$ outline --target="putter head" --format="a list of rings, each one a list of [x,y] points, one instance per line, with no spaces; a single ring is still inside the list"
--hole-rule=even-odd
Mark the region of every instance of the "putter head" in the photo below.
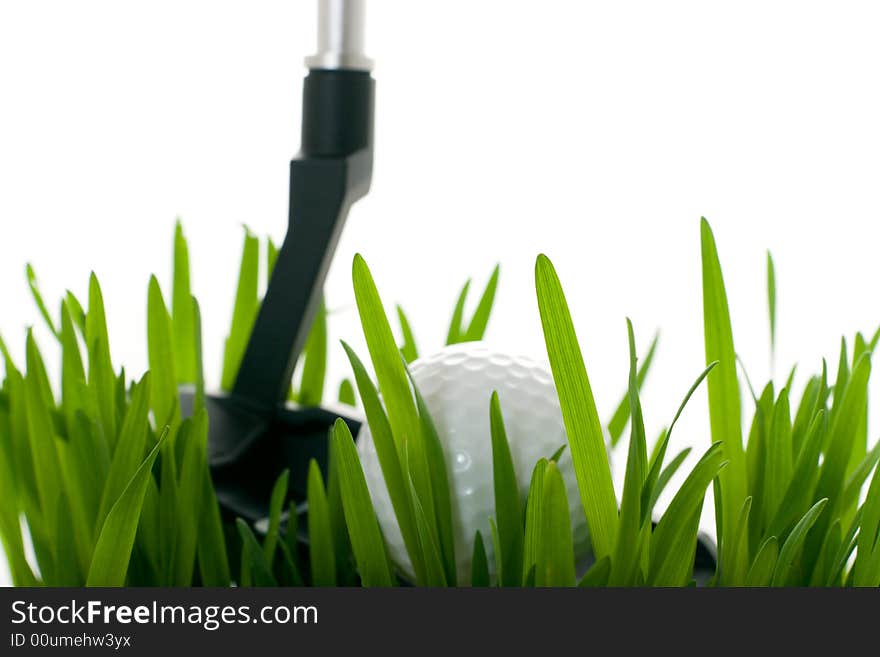
[[[258,412],[233,396],[221,395],[206,395],[205,404],[209,419],[208,460],[215,489],[223,514],[232,517],[240,517],[253,524],[268,516],[272,487],[283,470],[290,469],[290,483],[288,499],[298,503],[305,501],[307,476],[310,461],[315,458],[326,477],[329,433],[337,418],[342,418],[356,437],[362,422],[355,414],[355,409],[345,406],[304,408],[289,404],[280,406],[273,415]],[[183,387],[180,391],[181,410],[184,418],[192,414],[195,390]]]

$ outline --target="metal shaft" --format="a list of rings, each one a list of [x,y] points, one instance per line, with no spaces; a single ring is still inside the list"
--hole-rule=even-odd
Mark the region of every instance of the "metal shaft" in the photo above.
[[[317,53],[306,59],[306,64],[309,69],[371,71],[374,63],[365,55],[365,0],[318,0],[318,14]]]

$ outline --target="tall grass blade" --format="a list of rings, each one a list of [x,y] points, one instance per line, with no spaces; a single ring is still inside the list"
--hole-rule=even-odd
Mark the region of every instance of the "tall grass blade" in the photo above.
[[[339,466],[343,507],[354,554],[363,586],[369,587],[392,586],[394,582],[384,543],[352,436],[346,424],[340,419],[335,422],[330,446],[334,451],[334,457]]]
[[[157,279],[153,276],[150,280],[148,298],[148,347],[151,376],[151,406],[157,426],[171,425],[173,417],[179,417],[180,412],[177,389],[177,378],[175,372],[171,322]]]
[[[408,485],[393,437],[390,424],[380,402],[378,392],[369,377],[362,363],[349,345],[344,342],[342,344],[349,358],[370,428],[383,476],[407,552],[413,565],[418,583],[424,581],[424,569],[413,507]]]
[[[239,517],[236,521],[236,527],[243,543],[242,550],[242,586],[273,587],[278,585],[270,564],[254,535],[249,525]]]
[[[263,553],[267,563],[272,564],[274,560],[276,547],[279,539],[281,520],[281,514],[287,497],[289,485],[289,470],[285,469],[278,477],[273,487],[270,498],[269,511],[269,522],[267,532],[263,544]]]
[[[651,586],[685,586],[691,578],[700,514],[706,490],[725,465],[724,454],[718,442],[710,447],[691,472],[659,521],[651,539],[651,556],[647,584]]]
[[[779,554],[778,541],[775,536],[771,536],[761,545],[745,579],[745,586],[750,587],[765,587],[769,586],[776,566]]]
[[[302,406],[319,406],[322,400],[327,368],[327,313],[323,298],[316,315],[303,352],[303,365],[301,383],[297,400]]]
[[[493,466],[493,478],[496,520],[504,558],[503,569],[505,576],[502,586],[521,586],[523,550],[523,515],[516,475],[504,424],[498,393],[493,391],[490,403],[490,420]]]
[[[471,281],[472,280],[468,279],[461,290],[454,309],[447,334],[446,344],[451,345],[464,341],[463,317],[465,305]]]
[[[535,585],[540,587],[575,586],[574,551],[568,503],[561,473],[554,462],[549,462],[546,468],[543,492],[542,530],[539,543],[535,575]]]
[[[477,341],[483,338],[487,327],[494,303],[500,271],[500,265],[496,265],[493,271],[467,328],[464,332],[463,341]]]
[[[706,362],[719,361],[719,365],[713,376],[708,378],[708,392],[711,432],[713,441],[722,442],[725,456],[729,463],[720,476],[722,519],[718,539],[723,547],[724,518],[732,522],[737,517],[746,497],[747,487],[746,464],[742,441],[740,394],[736,371],[736,360],[726,292],[714,237],[707,220],[701,219],[704,325]]]
[[[618,522],[617,503],[605,446],[604,436],[578,341],[560,281],[550,260],[544,254],[537,258],[535,274],[538,302],[547,350],[558,394],[573,461],[582,503],[588,522],[594,553],[597,559],[612,553],[617,534]]]
[[[771,582],[771,586],[784,586],[789,583],[789,578],[794,562],[802,548],[808,532],[815,522],[828,502],[827,497],[817,501],[796,525],[782,545]]]
[[[40,290],[36,275],[31,264],[29,262],[26,266],[26,275],[28,284],[33,298],[41,315],[50,331],[60,340],[60,333],[55,324],[47,308]]]
[[[221,384],[222,390],[231,390],[238,372],[256,316],[259,304],[258,296],[259,274],[259,240],[245,226],[245,234],[238,280],[238,284],[229,333],[225,345]]]
[[[374,282],[366,263],[360,255],[356,255],[353,264],[353,280],[356,299],[362,326],[371,358],[399,454],[403,454],[404,440],[417,435],[420,430],[419,417],[413,400],[408,377]]]
[[[400,351],[407,363],[411,363],[418,358],[418,350],[410,323],[402,307],[399,304],[396,309],[403,339],[403,343],[400,347]]]
[[[771,253],[768,249],[766,257],[767,293],[770,340],[771,363],[775,360],[776,342],[776,279],[774,261]]]
[[[135,537],[144,497],[151,474],[152,467],[167,436],[167,430],[137,469],[121,494],[112,506],[103,523],[94,551],[86,582],[87,586],[121,586],[125,584],[126,574]]]
[[[336,556],[334,548],[334,540],[330,520],[330,513],[321,473],[316,461],[312,460],[309,467],[307,482],[309,541],[310,547],[310,558],[312,585],[325,587],[337,585],[336,567]]]
[[[354,386],[350,379],[346,378],[340,383],[337,396],[339,403],[348,405],[353,407],[357,404]]]
[[[471,587],[490,587],[490,577],[488,559],[481,533],[478,530],[475,534],[472,561],[472,572]]]
[[[88,353],[89,387],[97,405],[99,425],[111,452],[116,446],[116,415],[113,367],[110,354],[109,343],[102,292],[97,278],[93,272],[90,277],[89,290],[89,309],[86,318],[86,327],[85,336]]]
[[[718,362],[714,361],[707,365],[688,390],[670,424],[655,447],[650,468],[645,483],[642,494],[642,523],[644,524],[649,516],[657,499],[662,491],[662,487],[657,488],[662,474],[667,471],[670,478],[678,466],[672,469],[672,464],[664,470],[662,470],[666,452],[673,429],[695,391],[712,370],[717,366]],[[686,458],[689,449],[681,459]]]
[[[619,531],[612,559],[611,584],[621,586],[634,583],[638,564],[641,559],[640,551],[642,544],[640,537],[642,526],[642,493],[648,468],[646,438],[641,406],[638,393],[637,368],[634,333],[631,321],[627,318],[627,324],[630,364],[629,387],[629,404],[631,411],[631,433],[619,519]]]
[[[529,573],[536,566],[543,523],[543,494],[544,479],[548,461],[542,457],[535,466],[532,473],[526,506],[523,556],[522,581],[524,585]]]
[[[172,318],[174,353],[174,366],[179,384],[195,383],[197,375],[197,367],[194,342],[196,333],[191,288],[188,244],[183,232],[182,223],[178,220],[175,227],[172,305]]]
[[[612,448],[617,445],[624,432],[626,425],[630,418],[630,405],[629,392],[628,391],[623,396],[607,426],[611,441]],[[640,392],[654,358],[659,341],[659,332],[656,332],[653,338],[646,354],[639,365],[637,377],[637,386]]]

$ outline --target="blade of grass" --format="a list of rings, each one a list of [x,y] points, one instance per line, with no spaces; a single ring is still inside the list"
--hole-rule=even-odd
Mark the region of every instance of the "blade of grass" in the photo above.
[[[462,342],[464,339],[464,329],[462,329],[464,308],[471,282],[469,278],[465,283],[460,293],[456,303],[450,323],[445,344],[450,345]]]
[[[756,404],[755,411],[749,433],[746,455],[748,486],[748,492],[753,498],[753,502],[749,522],[749,539],[750,553],[755,554],[760,545],[765,534],[764,489],[766,483],[767,453],[766,443],[769,439],[773,414],[775,394],[772,381],[765,386]]]
[[[561,473],[554,462],[549,462],[546,468],[543,489],[542,531],[538,547],[535,576],[535,585],[540,587],[575,586],[574,552],[568,503]]]
[[[177,586],[191,586],[196,563],[199,521],[203,511],[203,495],[202,474],[207,465],[208,413],[203,409],[188,420],[190,427],[184,449],[176,498],[182,502],[177,510],[177,531],[178,541],[173,580]]]
[[[353,407],[356,406],[356,398],[354,386],[350,379],[346,378],[340,383],[337,396],[339,403],[348,405]]]
[[[775,360],[776,342],[776,281],[774,261],[771,253],[768,249],[766,256],[767,293],[770,341],[771,366]]]
[[[158,281],[154,275],[149,282],[148,303],[148,325],[147,329],[148,341],[149,362],[151,373],[151,407],[158,426],[172,424],[172,418],[180,414],[174,362],[175,360],[170,317],[167,310]]]
[[[56,517],[58,523],[54,533],[56,542],[55,549],[55,580],[52,584],[65,587],[75,587],[82,586],[85,581],[85,577],[87,570],[81,571],[77,555],[78,551],[75,538],[75,529],[73,525],[71,511],[68,505],[70,498],[60,497],[58,502],[59,512]]]
[[[795,466],[794,472],[789,481],[782,501],[779,505],[775,515],[767,527],[767,535],[781,536],[795,520],[805,512],[816,482],[816,473],[821,447],[826,429],[825,410],[819,410],[810,426],[802,449]]]
[[[407,370],[416,400],[416,404],[420,422],[422,443],[429,472],[431,496],[433,504],[433,523],[436,528],[436,536],[441,557],[444,567],[445,579],[448,585],[453,586],[457,585],[457,574],[451,498],[449,480],[443,448],[428,408],[415,382]],[[417,444],[411,440],[410,445]]]
[[[399,305],[396,307],[403,340],[403,344],[400,347],[400,351],[407,363],[411,363],[418,358],[418,350],[411,327],[410,323],[402,307]]]
[[[355,557],[363,585],[368,587],[385,586],[392,586],[394,582],[381,533],[370,496],[351,433],[344,421],[338,419],[334,426],[331,445],[340,470],[340,482],[344,512]]]
[[[745,456],[742,441],[740,394],[736,373],[736,360],[726,292],[720,263],[713,234],[708,222],[703,217],[701,224],[704,324],[706,362],[719,361],[719,365],[714,375],[708,379],[708,392],[712,441],[723,442],[725,458],[730,462],[720,475],[722,519],[729,518],[732,523],[736,518],[746,497],[747,485]],[[723,520],[718,537],[719,543],[723,546]]]
[[[364,333],[380,389],[399,454],[403,455],[403,446],[406,439],[417,435],[420,430],[419,418],[412,396],[408,377],[374,282],[366,263],[360,255],[355,255],[352,273],[357,304]]]
[[[303,581],[301,575],[300,563],[298,558],[299,536],[299,521],[297,507],[295,502],[291,501],[288,508],[287,524],[283,542],[279,542],[289,574],[292,578],[291,586],[303,586]]]
[[[631,432],[619,518],[618,533],[612,559],[612,572],[610,582],[617,586],[625,586],[634,583],[638,569],[637,565],[641,560],[642,543],[639,539],[642,527],[641,495],[645,481],[647,468],[647,444],[641,406],[638,393],[637,374],[637,365],[634,333],[631,321],[627,317],[627,326],[630,362],[629,374],[629,404],[631,411]]]
[[[81,335],[86,336],[86,314],[81,304],[75,295],[71,291],[67,290],[65,294],[65,300],[71,312],[72,318]]]
[[[678,453],[660,473],[652,490],[651,496],[644,508],[644,517],[641,524],[644,524],[650,518],[654,508],[661,495],[672,478],[680,468],[683,463],[690,454],[693,449],[689,447],[682,450]]]
[[[855,507],[858,503],[861,490],[863,486],[880,460],[880,443],[878,441],[854,470],[847,478],[845,483],[843,495],[841,499],[840,509],[849,509]]]
[[[490,420],[493,466],[493,481],[495,505],[495,515],[504,558],[503,569],[505,576],[502,586],[519,586],[521,582],[524,537],[522,520],[523,516],[518,484],[503,419],[498,393],[493,391],[490,403]]]
[[[27,561],[21,529],[21,511],[17,502],[18,493],[17,489],[18,485],[14,462],[14,454],[10,443],[11,433],[11,420],[8,412],[0,414],[0,476],[0,498],[3,502],[0,506],[0,535],[3,551],[6,556],[14,586],[35,586],[37,581]]]
[[[713,361],[704,369],[691,386],[684,397],[668,429],[664,433],[654,450],[650,469],[646,478],[642,494],[642,525],[646,522],[662,489],[657,490],[661,475],[661,471],[670,438],[673,430],[693,394],[702,382],[717,365],[718,361]],[[668,472],[670,478],[678,466]]]
[[[26,275],[29,288],[36,305],[49,330],[60,340],[60,334],[47,308],[40,290],[36,275],[31,264],[27,262],[26,269]]]
[[[496,265],[493,271],[467,328],[464,332],[463,341],[477,341],[483,338],[489,321],[496,293],[500,270],[500,265]]]
[[[380,402],[378,392],[369,377],[362,363],[350,346],[342,341],[343,347],[347,354],[353,371],[372,435],[382,473],[402,536],[405,545],[416,575],[417,582],[423,582],[425,573],[421,557],[421,552],[411,499],[402,464],[399,459],[390,424]]]
[[[585,588],[595,588],[607,586],[612,568],[611,560],[607,556],[595,562],[578,582],[578,587]]]
[[[267,255],[267,274],[266,279],[267,287],[270,282],[277,260],[279,252],[279,249],[274,242],[271,237],[267,239],[267,247],[266,251]]]
[[[180,542],[177,510],[181,502],[178,497],[177,474],[178,469],[175,448],[181,448],[187,444],[191,430],[191,424],[188,419],[174,434],[169,430],[169,438],[160,452],[159,462],[159,530],[161,581],[164,586],[172,586],[174,573],[176,572]]]
[[[445,573],[443,560],[436,539],[436,535],[411,478],[410,487],[413,506],[416,518],[416,523],[426,575],[426,582],[428,587],[444,587],[448,585]]]
[[[481,533],[478,530],[475,534],[472,561],[472,572],[471,587],[490,587],[490,577],[488,559]]]
[[[788,583],[793,564],[803,546],[808,532],[815,523],[828,501],[827,497],[817,501],[796,525],[785,541],[779,553],[771,582],[771,586],[784,586]]]
[[[541,254],[536,261],[535,277],[538,302],[547,350],[558,394],[583,507],[587,517],[594,553],[597,559],[612,554],[617,533],[618,521],[617,503],[606,451],[604,436],[575,330],[561,284],[550,260]]]
[[[325,305],[322,299],[303,352],[303,365],[301,382],[297,398],[298,403],[304,406],[319,406],[322,400],[327,366],[327,313]]]
[[[174,363],[178,384],[195,383],[197,374],[194,339],[195,331],[190,278],[190,269],[188,245],[179,218],[175,225],[174,247],[172,313]]]
[[[221,388],[226,391],[231,390],[247,345],[259,305],[258,296],[259,274],[259,241],[245,226],[245,235],[239,272],[238,283],[230,328],[225,347],[221,381]]]
[[[310,463],[307,480],[308,514],[308,523],[310,550],[311,577],[313,586],[337,586],[336,561],[333,533],[331,528],[329,508],[320,469],[314,458]]]
[[[97,527],[103,526],[106,516],[124,490],[141,463],[145,452],[148,426],[149,399],[151,386],[150,381],[151,374],[148,372],[132,389],[131,402],[120,431],[120,448],[114,452],[102,493],[97,520]]]
[[[285,586],[303,587],[304,583],[299,568],[295,554],[295,550],[296,546],[283,542],[279,542],[278,547],[282,555],[282,560],[283,568],[281,568],[282,578],[281,576],[280,583]],[[288,535],[296,537],[296,515],[295,513],[290,517],[294,518],[294,527],[288,529]],[[294,544],[296,539],[294,538]]]
[[[829,445],[824,458],[815,492],[815,499],[828,498],[832,511],[819,517],[805,545],[807,563],[814,563],[831,520],[830,516],[837,511],[843,492],[847,468],[858,428],[867,403],[867,387],[871,369],[870,354],[864,353],[855,367],[839,402],[837,412],[832,410]]]
[[[496,573],[496,579],[495,586],[500,587],[504,578],[503,561],[503,549],[497,527],[494,518],[489,517],[490,533],[492,541],[493,551]],[[531,574],[534,578],[534,567]],[[534,586],[533,581],[531,586]]]
[[[862,509],[857,546],[858,550],[854,565],[854,585],[859,586],[880,586],[880,568],[877,564],[880,547],[878,547],[878,532],[880,532],[880,469],[876,469]]]
[[[236,527],[243,543],[242,558],[242,566],[249,571],[250,575],[242,578],[249,585],[260,587],[276,587],[278,583],[272,571],[271,566],[248,524],[242,518],[236,518]]]
[[[223,530],[220,511],[207,463],[201,475],[202,489],[202,512],[199,517],[198,545],[197,546],[199,572],[203,586],[227,586],[232,582],[225,537]]]
[[[525,586],[529,572],[535,567],[538,556],[538,551],[543,524],[543,492],[544,478],[548,461],[542,458],[536,464],[532,473],[526,506],[523,557],[522,582]]]
[[[287,497],[289,485],[289,470],[285,469],[278,477],[273,487],[270,498],[269,513],[269,523],[267,532],[263,544],[263,553],[268,564],[274,563],[275,552],[279,537],[281,518],[281,514]]]
[[[816,376],[810,378],[805,387],[796,411],[792,432],[793,454],[794,458],[797,459],[803,447],[805,436],[811,422],[818,411],[819,394],[821,383],[820,377]]]
[[[201,409],[205,408],[205,386],[203,362],[201,313],[199,304],[194,295],[191,300],[193,318],[195,353],[195,392],[193,406],[193,414],[198,413]]]
[[[722,586],[735,586],[745,580],[749,563],[748,556],[747,530],[750,511],[752,504],[752,497],[748,496],[745,501],[733,533],[727,539],[733,542],[727,553],[730,555],[731,563],[730,567],[723,563],[719,564],[718,573],[718,583]]]
[[[626,425],[630,418],[630,411],[629,392],[625,393],[608,424],[608,431],[611,438],[611,444],[614,448],[618,443],[624,432]],[[659,341],[659,332],[656,332],[650,344],[649,348],[638,369],[637,382],[638,388],[640,391],[649,371],[654,358]]]
[[[65,505],[70,516],[65,522],[66,530],[72,534],[78,572],[82,572],[83,580],[88,570],[95,539],[95,524],[101,492],[101,483],[96,472],[98,468],[90,449],[89,427],[78,424],[68,440],[56,440],[57,455],[62,478],[61,485],[67,494],[63,494]]]
[[[134,542],[143,501],[152,467],[167,436],[166,431],[132,476],[122,493],[113,505],[104,521],[96,544],[86,582],[87,586],[124,586],[132,547]]]
[[[27,336],[26,353],[27,373],[25,377],[27,432],[31,445],[30,451],[41,513],[44,519],[50,545],[58,544],[54,535],[58,525],[58,501],[62,493],[60,468],[57,454],[55,432],[50,413],[50,409],[53,405],[46,391],[45,373],[39,351],[30,329]],[[52,576],[46,576],[47,580],[51,581]]]
[[[745,586],[750,587],[765,587],[769,586],[777,563],[779,553],[778,542],[776,536],[770,536],[760,547],[746,577]]]
[[[707,488],[725,465],[725,454],[718,442],[710,447],[691,472],[659,521],[652,535],[650,568],[647,579],[648,586],[682,586],[688,583],[692,575],[693,559],[696,544],[700,513]]]
[[[102,293],[97,277],[92,273],[90,277],[89,290],[89,309],[86,318],[86,329],[85,334],[88,351],[89,386],[98,408],[99,425],[111,452],[116,448],[116,421],[114,379]]]
[[[351,546],[346,526],[342,504],[338,467],[336,463],[334,454],[331,450],[328,456],[328,472],[326,493],[329,519],[332,535],[332,543],[336,561],[336,574],[339,585],[349,585],[355,581],[355,574],[351,558]]]
[[[72,318],[66,301],[61,307],[61,328],[59,336],[62,348],[62,407],[69,432],[77,410],[86,408],[88,403],[85,372]],[[102,444],[107,445],[102,440]]]
[[[780,394],[774,407],[768,438],[765,443],[766,455],[765,459],[766,465],[764,487],[764,503],[761,509],[764,515],[766,525],[772,521],[784,497],[786,484],[792,478],[792,442],[790,412],[787,390],[783,389]]]

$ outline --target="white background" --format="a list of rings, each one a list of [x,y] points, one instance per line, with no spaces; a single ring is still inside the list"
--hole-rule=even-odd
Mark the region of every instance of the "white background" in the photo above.
[[[736,343],[754,381],[770,374],[764,276],[765,247],[776,255],[779,292],[779,373],[800,360],[803,373],[817,369],[822,355],[834,358],[840,333],[872,332],[880,319],[880,300],[876,299],[880,167],[879,4],[870,2],[608,2],[480,0],[371,0],[367,37],[378,83],[376,167],[372,194],[352,212],[326,287],[334,336],[362,345],[349,280],[353,253],[364,253],[386,302],[406,306],[423,352],[440,347],[459,286],[471,275],[480,288],[496,262],[502,265],[501,286],[489,336],[507,350],[541,356],[543,348],[533,289],[534,257],[544,251],[554,260],[567,291],[600,410],[609,414],[625,388],[627,363],[624,317],[632,317],[642,346],[661,327],[661,348],[643,397],[650,434],[669,421],[682,395],[703,366],[698,217],[706,215],[715,229],[730,297]],[[95,269],[103,283],[115,359],[134,373],[144,370],[146,282],[153,271],[168,288],[174,219],[181,216],[191,243],[194,286],[203,308],[208,379],[217,383],[237,272],[242,224],[280,240],[286,228],[288,162],[298,146],[302,59],[314,49],[315,1],[0,1],[0,333],[22,354],[25,326],[40,323],[23,278],[25,261],[33,262],[49,300],[70,288],[85,298],[88,272]],[[676,445],[709,445],[704,391],[700,391],[680,426]],[[334,342],[328,392],[348,371]]]

